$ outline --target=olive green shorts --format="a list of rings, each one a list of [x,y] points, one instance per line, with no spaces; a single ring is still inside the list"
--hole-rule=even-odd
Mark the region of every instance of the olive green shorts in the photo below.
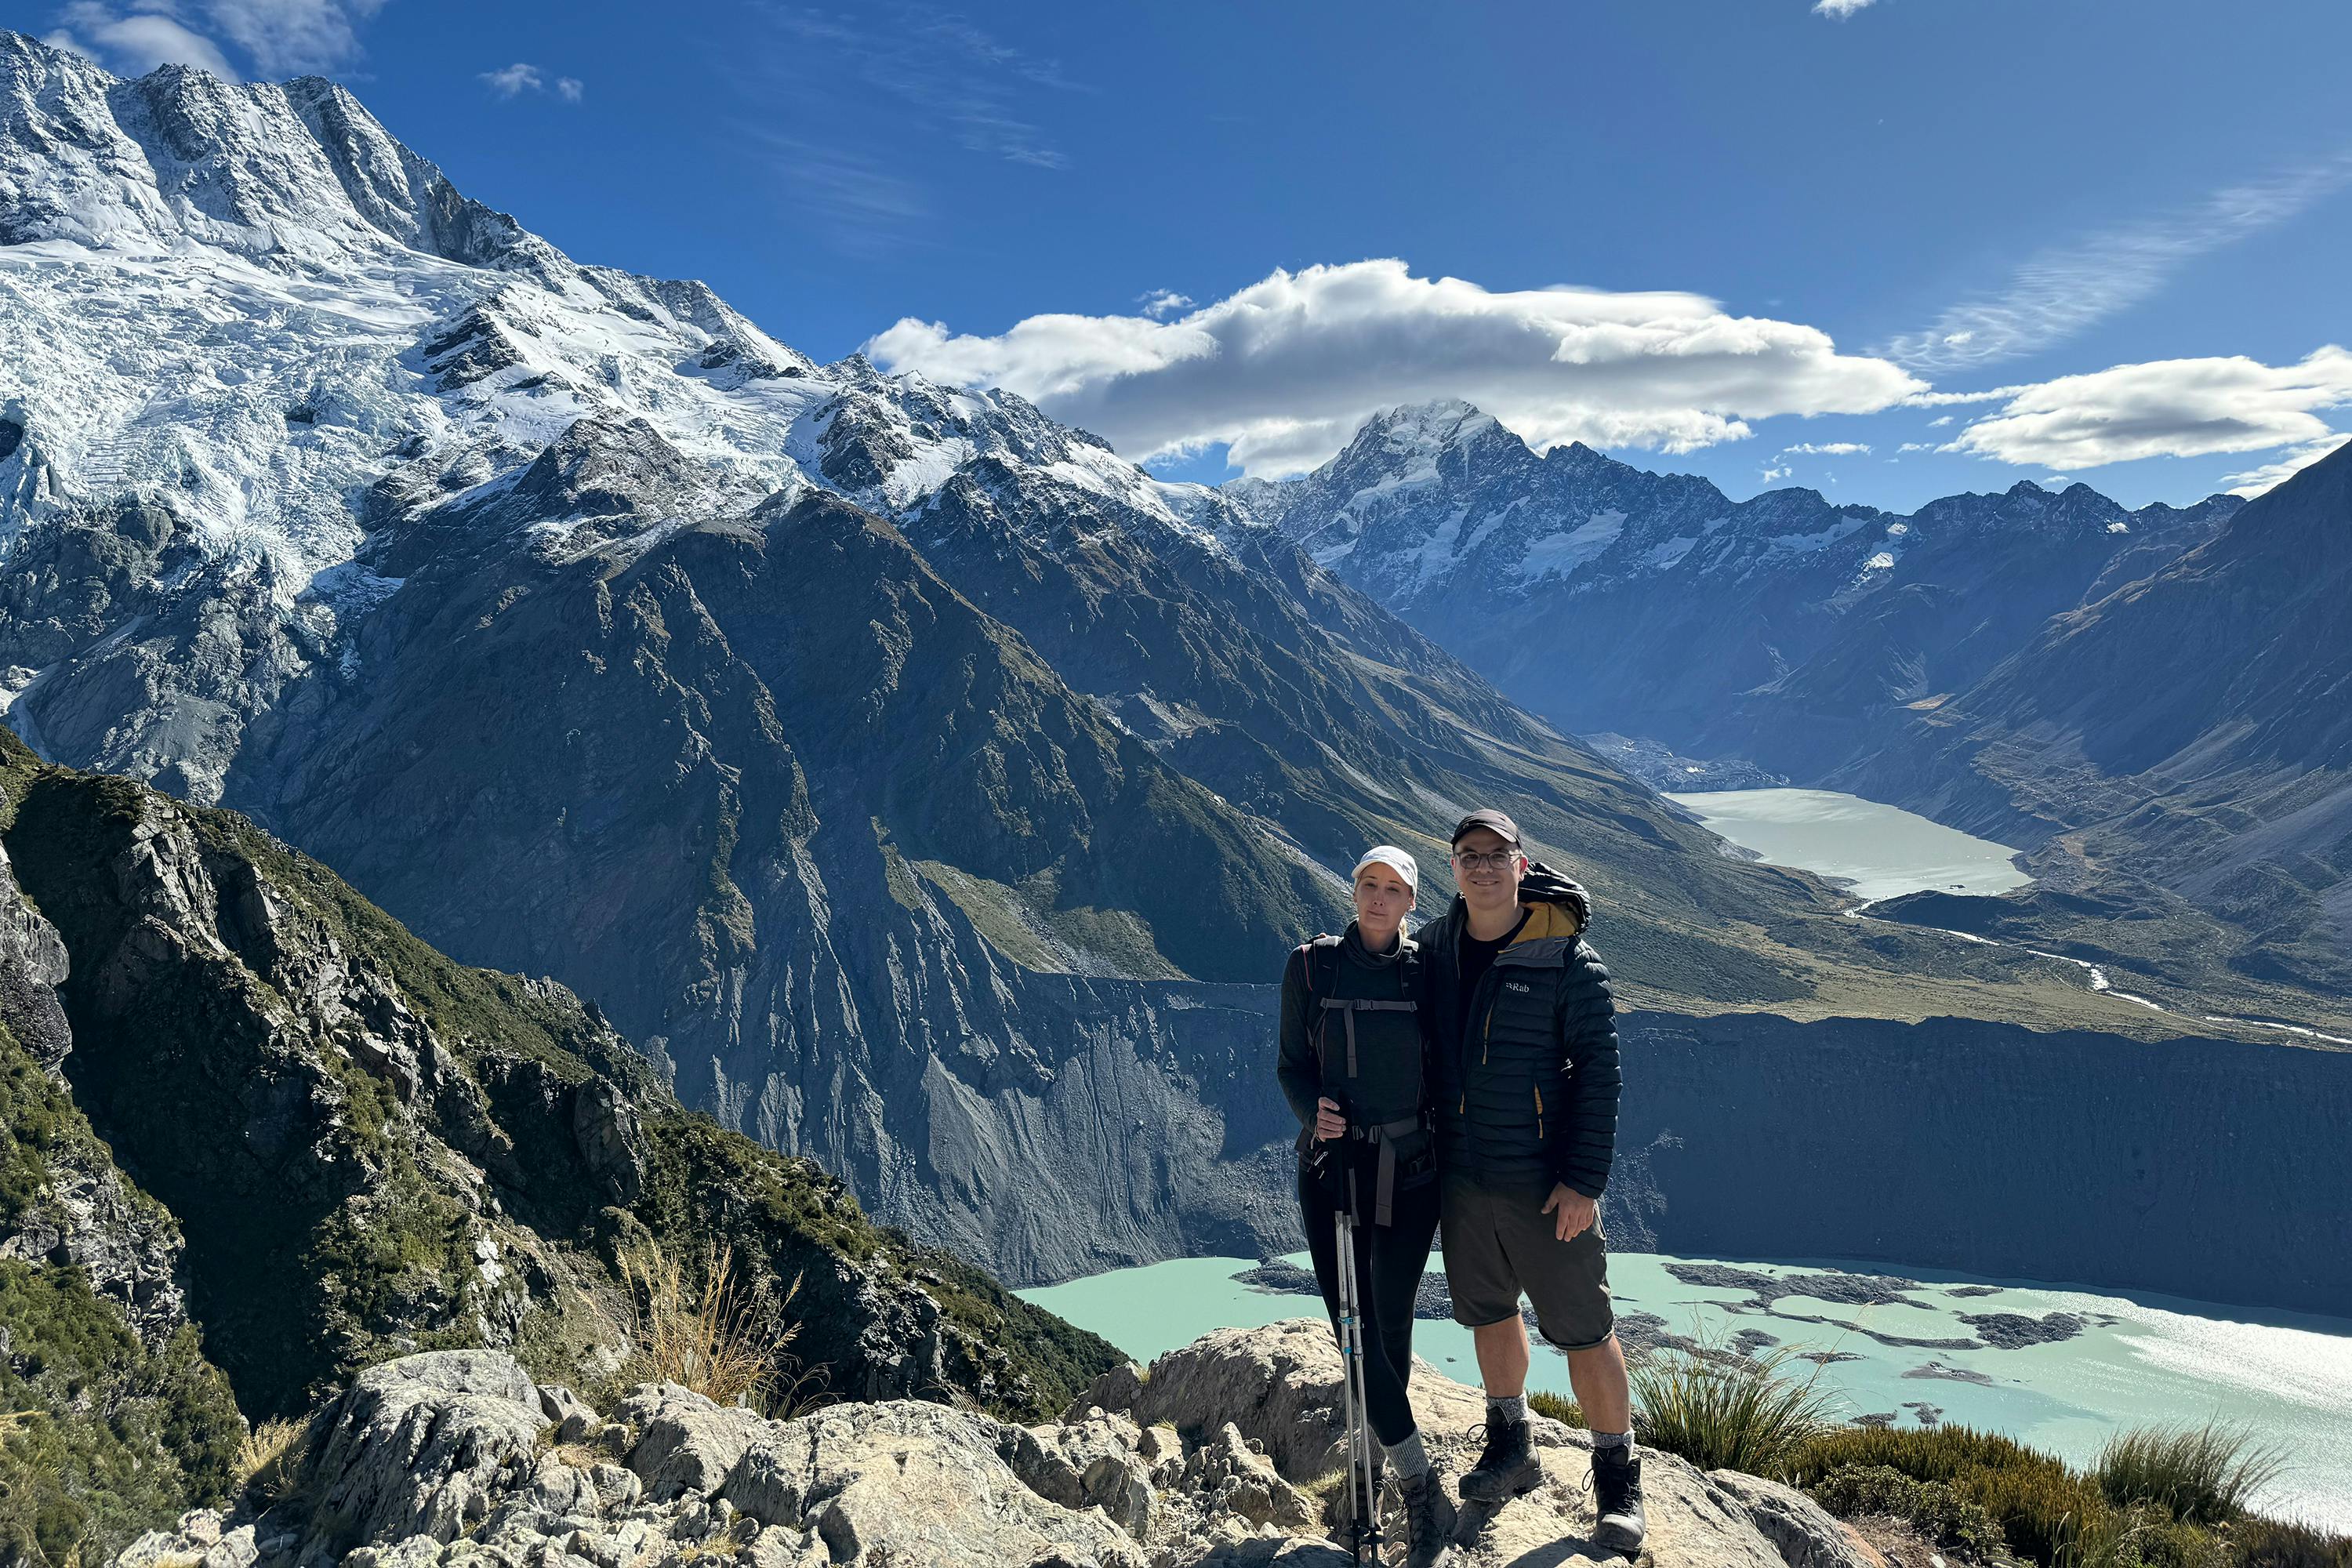
[[[1474,1330],[1517,1317],[1522,1293],[1533,1304],[1543,1339],[1562,1351],[1588,1350],[1606,1342],[1613,1331],[1613,1312],[1608,1283],[1605,1242],[1599,1221],[1565,1243],[1557,1238],[1555,1215],[1541,1211],[1548,1194],[1492,1193],[1453,1180],[1443,1184],[1441,1222],[1443,1254],[1454,1321]]]

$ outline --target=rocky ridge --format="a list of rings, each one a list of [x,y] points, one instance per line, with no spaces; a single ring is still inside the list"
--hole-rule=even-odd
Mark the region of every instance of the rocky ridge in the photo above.
[[[601,1015],[558,985],[462,968],[431,951],[326,872],[227,812],[188,805],[131,782],[51,767],[0,733],[0,1394],[23,1427],[0,1454],[0,1551],[33,1561],[102,1556],[139,1529],[224,1489],[247,1421],[299,1412],[369,1364],[433,1346],[493,1346],[564,1381],[594,1387],[617,1376],[633,1351],[623,1260],[673,1257],[692,1275],[724,1248],[749,1289],[786,1296],[805,1386],[848,1397],[937,1397],[1029,1419],[1058,1406],[1113,1356],[1105,1343],[1012,1297],[975,1268],[870,1224],[835,1180],[683,1110]]]
[[[1490,416],[1462,402],[1440,402],[1376,416],[1333,459],[1296,482],[1229,484],[1225,493],[1249,519],[1302,544],[1320,563],[1404,617],[1528,708],[1572,732],[1618,731],[1706,758],[1746,758],[1766,769],[1815,778],[1865,749],[1910,715],[1973,683],[2032,637],[2049,616],[2091,603],[2212,537],[2241,503],[2219,495],[2189,508],[2125,508],[2080,483],[2056,494],[2022,481],[2004,493],[1951,495],[1906,514],[1832,502],[1810,489],[1777,489],[1735,503],[1703,478],[1646,472],[1574,443],[1539,455]],[[1551,653],[1562,638],[1608,658],[1562,660]]]
[[[207,1568],[373,1568],[711,1560],[781,1568],[1064,1564],[1067,1568],[1202,1568],[1214,1564],[1338,1564],[1345,1558],[1323,1535],[1323,1479],[1336,1468],[1339,1360],[1322,1321],[1295,1321],[1257,1331],[1223,1331],[1157,1360],[1107,1373],[1058,1420],[1024,1426],[938,1405],[897,1402],[833,1405],[788,1420],[767,1420],[667,1384],[636,1386],[606,1418],[499,1354],[456,1352],[415,1356],[372,1370],[311,1420],[300,1497],[281,1505],[198,1511],[132,1545],[121,1568],[194,1563]],[[1869,1568],[1876,1556],[1800,1492],[1732,1471],[1706,1472],[1655,1452],[1644,1461],[1654,1568]],[[1465,1568],[1493,1568],[1538,1552],[1593,1552],[1585,1436],[1537,1417],[1545,1484],[1504,1510],[1464,1558]],[[1455,1473],[1473,1458],[1481,1396],[1420,1364],[1413,1381],[1415,1409],[1444,1468]]]

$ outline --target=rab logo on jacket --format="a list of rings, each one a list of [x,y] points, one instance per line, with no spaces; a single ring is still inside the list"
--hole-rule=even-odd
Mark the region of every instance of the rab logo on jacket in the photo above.
[[[1527,994],[1530,992],[1531,988],[1528,983],[1510,981],[1505,983],[1505,988],[1509,991],[1520,994]]]

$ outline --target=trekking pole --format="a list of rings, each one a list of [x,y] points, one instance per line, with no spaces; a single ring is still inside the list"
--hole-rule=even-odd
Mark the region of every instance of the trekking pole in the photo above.
[[[1343,1365],[1343,1411],[1347,1432],[1352,1521],[1350,1549],[1355,1563],[1365,1563],[1379,1562],[1378,1489],[1371,1466],[1371,1446],[1364,1377],[1364,1351],[1355,1256],[1354,1172],[1347,1172],[1349,1203],[1335,1217],[1337,1266],[1340,1300],[1340,1349]]]

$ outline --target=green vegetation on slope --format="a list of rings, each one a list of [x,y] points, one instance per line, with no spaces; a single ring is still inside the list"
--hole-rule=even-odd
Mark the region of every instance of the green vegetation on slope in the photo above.
[[[226,1378],[202,1358],[194,1331],[184,1328],[153,1353],[140,1342],[116,1304],[97,1295],[79,1268],[0,1259],[0,1561],[17,1563],[103,1562],[140,1531],[164,1524],[193,1501],[222,1493],[243,1428]],[[0,1231],[10,1231],[42,1199],[56,1158],[100,1166],[108,1154],[65,1092],[0,1025]]]
[[[2230,1427],[2142,1428],[2119,1434],[2087,1471],[2002,1436],[1957,1425],[1915,1429],[1825,1425],[1813,1378],[1790,1373],[1784,1356],[1750,1360],[1705,1346],[1700,1352],[1667,1352],[1635,1369],[1635,1426],[1641,1441],[1708,1468],[1738,1468],[1801,1487],[1840,1517],[1888,1516],[1903,1521],[1940,1547],[1996,1566],[2024,1561],[2046,1568],[2348,1568],[2352,1540],[2250,1513],[2250,1496],[2277,1473],[2276,1457],[2246,1432]]]

